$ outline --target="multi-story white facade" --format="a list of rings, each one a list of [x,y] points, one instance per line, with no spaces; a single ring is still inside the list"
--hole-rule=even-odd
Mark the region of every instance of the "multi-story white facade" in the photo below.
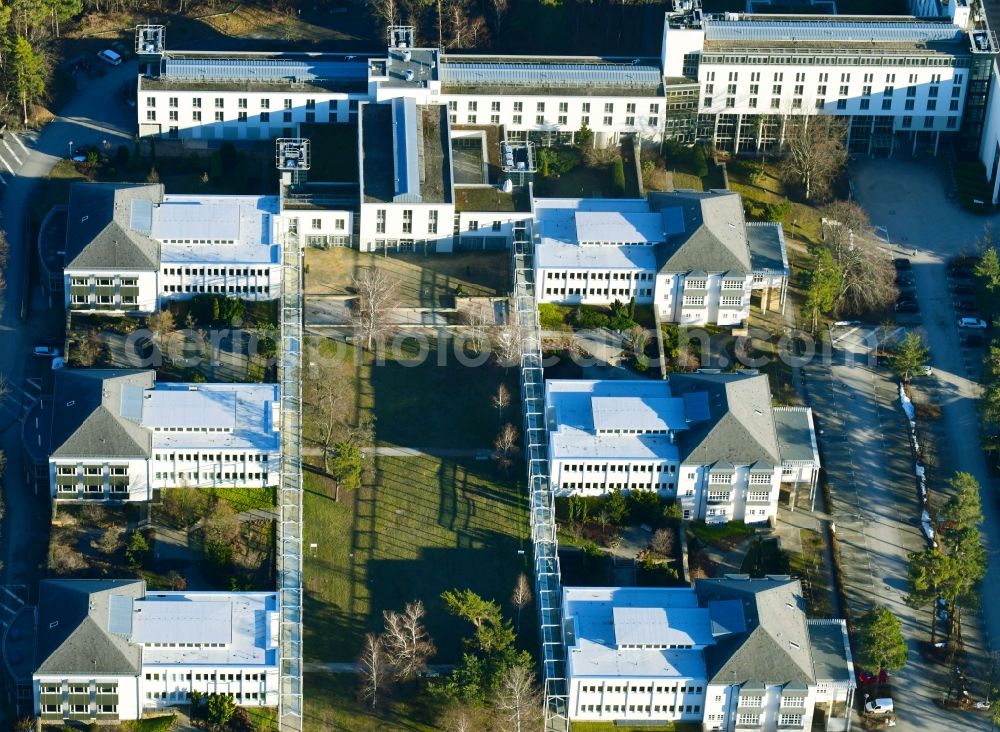
[[[251,300],[275,300],[280,292],[281,269],[277,239],[279,206],[278,197],[165,195],[162,185],[78,183],[70,189],[63,271],[65,303],[68,310],[112,314],[156,312],[166,301],[207,293]]]
[[[147,592],[143,580],[45,580],[39,584],[33,681],[35,713],[42,721],[107,722],[140,718],[144,712],[190,703],[190,692],[227,695],[243,706],[277,706],[278,696],[279,656],[277,632],[279,603],[275,592]]]
[[[770,287],[783,292],[789,271],[780,224],[749,226],[745,223],[740,196],[734,192],[704,192],[650,193],[647,199],[533,199],[533,226],[536,242],[535,263],[538,302],[605,305],[618,301],[654,305],[661,321],[695,326],[708,323],[726,326],[740,326],[749,316],[752,290]]]
[[[445,104],[451,123],[469,125],[503,125],[513,139],[531,136],[551,140],[569,140],[582,126],[591,129],[599,146],[618,139],[622,132],[659,139],[666,119],[663,76],[657,59],[521,56],[451,56],[436,49],[414,48],[412,29],[395,28],[389,51],[376,54],[164,52],[148,55],[145,72],[138,80],[138,119],[140,135],[198,139],[264,139],[291,136],[299,123],[354,122],[359,118],[359,105],[409,97],[420,104]]]
[[[598,721],[620,723],[699,722],[706,732],[752,729],[763,730],[811,730],[816,710],[823,710],[826,730],[847,730],[855,686],[853,664],[844,620],[806,620],[799,581],[782,578],[752,580],[741,574],[722,579],[699,579],[693,588],[563,588],[562,613],[567,649],[568,705],[570,721]]]
[[[820,466],[811,414],[808,409],[775,416],[766,375],[699,373],[671,375],[669,381],[631,380],[547,380],[545,397],[550,479],[557,495],[603,495],[613,490],[652,491],[678,500],[684,518],[715,523],[736,520],[757,524],[775,520],[782,481],[813,487]]]
[[[906,144],[914,151],[929,145],[936,152],[943,133],[958,133],[972,138],[971,152],[977,152],[986,95],[982,66],[989,66],[997,50],[988,28],[968,2],[939,3],[916,0],[911,3],[912,16],[773,15],[729,13],[713,16],[692,12],[670,15],[665,26],[662,57],[665,77],[684,77],[699,82],[698,116],[694,133],[685,139],[710,140],[720,149],[732,152],[777,151],[783,144],[790,124],[806,124],[815,115],[835,116],[847,121],[849,150],[859,153],[889,152]]]
[[[148,501],[154,489],[193,487],[269,487],[278,485],[280,458],[279,388],[272,384],[190,384],[156,383],[154,371],[133,370],[59,369],[50,408],[39,415],[51,421],[49,437],[49,479],[51,495],[55,501],[99,500]]]

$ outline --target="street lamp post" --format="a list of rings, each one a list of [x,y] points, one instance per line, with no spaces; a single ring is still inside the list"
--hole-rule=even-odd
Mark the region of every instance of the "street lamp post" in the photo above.
[[[70,159],[72,159],[73,144],[74,144],[72,140],[68,141],[69,155]]]

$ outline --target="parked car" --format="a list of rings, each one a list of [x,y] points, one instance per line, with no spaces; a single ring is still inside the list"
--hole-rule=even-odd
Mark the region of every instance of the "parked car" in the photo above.
[[[982,335],[976,334],[967,334],[962,341],[962,344],[967,347],[981,347],[984,343],[984,339]]]
[[[869,698],[866,694],[865,712],[869,714],[878,715],[890,714],[894,712],[893,700],[887,697],[873,698]]]
[[[80,146],[75,148],[71,157],[71,161],[80,163],[86,162],[94,155],[100,156],[100,153],[97,147],[93,145],[88,145],[84,146]]]
[[[952,278],[962,280],[967,279],[971,279],[973,275],[973,270],[963,266],[950,270],[949,274]]]
[[[952,287],[952,291],[956,294],[966,295],[975,293],[975,287],[971,283],[965,282],[958,282]]]
[[[895,308],[896,312],[903,313],[915,313],[919,312],[919,304],[914,300],[904,300],[896,303]]]
[[[97,53],[98,58],[107,63],[113,66],[121,65],[122,61],[122,58],[120,54],[110,49],[105,49]]]
[[[32,353],[36,356],[45,357],[58,357],[60,353],[59,349],[51,346],[35,346]]]
[[[959,300],[954,303],[955,311],[962,315],[971,315],[978,312],[978,307],[974,302],[967,300]]]
[[[933,374],[933,370],[932,366],[928,364],[923,364],[919,369],[919,373],[925,376],[930,376]]]
[[[901,271],[910,270],[912,266],[910,259],[906,258],[896,258],[892,261],[897,271]]]
[[[908,274],[902,273],[897,273],[895,280],[896,285],[902,287],[909,287],[914,285],[914,280],[912,276]]]
[[[986,321],[980,318],[972,317],[963,317],[958,320],[958,328],[985,329],[987,325]]]

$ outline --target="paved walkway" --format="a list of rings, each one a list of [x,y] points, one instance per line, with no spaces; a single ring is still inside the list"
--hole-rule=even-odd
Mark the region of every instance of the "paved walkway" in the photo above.
[[[492,448],[446,448],[378,446],[373,449],[376,456],[391,457],[440,457],[444,458],[473,457],[480,459],[489,459],[493,452]],[[319,447],[302,447],[302,454],[306,456],[322,456],[324,450]]]

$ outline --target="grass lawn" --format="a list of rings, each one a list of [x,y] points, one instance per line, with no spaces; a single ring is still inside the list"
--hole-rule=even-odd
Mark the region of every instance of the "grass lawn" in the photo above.
[[[356,124],[304,124],[301,136],[310,140],[311,165],[309,176],[311,180],[322,182],[358,182],[357,129]]]
[[[510,255],[506,252],[457,253],[427,256],[416,254],[386,257],[345,248],[322,250],[307,248],[305,256],[306,269],[306,295],[335,295],[354,294],[351,277],[359,268],[373,266],[384,269],[400,283],[399,294],[400,305],[404,307],[452,307],[456,288],[460,286],[465,296],[502,296],[508,294],[510,278]]]
[[[741,565],[740,572],[758,578],[771,574],[789,574],[789,559],[787,553],[781,550],[777,540],[773,539],[767,540],[759,539],[752,542],[746,556]]]
[[[456,188],[455,193],[457,211],[488,211],[509,212],[519,210],[518,202],[513,193],[506,193],[492,187]]]
[[[536,176],[535,181],[536,195],[549,197],[614,198],[622,197],[622,193],[615,191],[612,180],[612,165],[590,167],[581,163],[572,169],[557,176],[553,175],[546,177]]]
[[[810,529],[800,529],[802,553],[789,553],[790,573],[801,578],[809,616],[815,618],[831,618],[833,613],[831,568],[826,565],[824,558],[824,543],[822,535],[818,532]]]
[[[491,400],[502,380],[511,393],[514,406],[506,409],[503,416],[504,421],[519,422],[520,411],[517,402],[519,391],[517,370],[513,368],[505,370],[491,363],[480,366],[467,366],[458,362],[449,340],[444,340],[444,350],[434,350],[438,343],[432,342],[429,355],[416,365],[409,365],[403,361],[389,360],[369,367],[369,385],[377,444],[412,447],[491,448],[500,426],[500,415],[491,407]],[[409,341],[404,346],[414,346]],[[447,365],[440,365],[443,358]]]
[[[356,676],[351,674],[306,673],[304,680],[304,728],[305,732],[434,732],[439,728],[425,720],[434,716],[433,710],[425,706],[428,696],[396,693],[387,708],[375,714],[358,702],[356,696]]]
[[[68,160],[61,160],[54,165],[46,179],[42,181],[33,196],[29,211],[29,219],[39,223],[54,205],[67,203],[69,198],[69,187],[75,182],[89,180],[86,176],[78,170],[75,164]]]
[[[221,488],[199,489],[208,495],[214,495],[219,499],[230,504],[237,513],[256,510],[270,510],[276,506],[276,487],[264,487],[260,488]]]
[[[741,522],[731,521],[725,524],[711,525],[700,522],[692,522],[688,524],[688,530],[700,541],[705,544],[716,545],[734,545],[740,540],[753,534],[755,529]]]
[[[374,483],[333,502],[332,484],[323,477],[307,473],[305,500],[305,542],[319,545],[307,554],[305,565],[306,657],[317,661],[349,661],[357,655],[364,632],[380,629],[383,609],[401,609],[406,602],[420,598],[428,609],[427,626],[439,649],[434,662],[453,662],[460,656],[460,639],[470,629],[446,614],[439,597],[444,590],[467,587],[506,606],[518,572],[528,570],[526,557],[517,555],[519,550],[529,551],[523,484],[501,477],[492,463],[467,459],[378,457]],[[521,631],[532,631],[532,623],[524,623]]]
[[[749,166],[737,165],[728,166],[730,189],[741,194],[745,202],[752,204],[781,204],[788,200],[788,195],[777,168],[774,164],[767,162],[759,164],[761,172],[752,183],[746,175]],[[822,237],[820,212],[815,206],[789,200],[790,208],[784,219],[787,236],[795,237],[810,243],[819,243]]]

